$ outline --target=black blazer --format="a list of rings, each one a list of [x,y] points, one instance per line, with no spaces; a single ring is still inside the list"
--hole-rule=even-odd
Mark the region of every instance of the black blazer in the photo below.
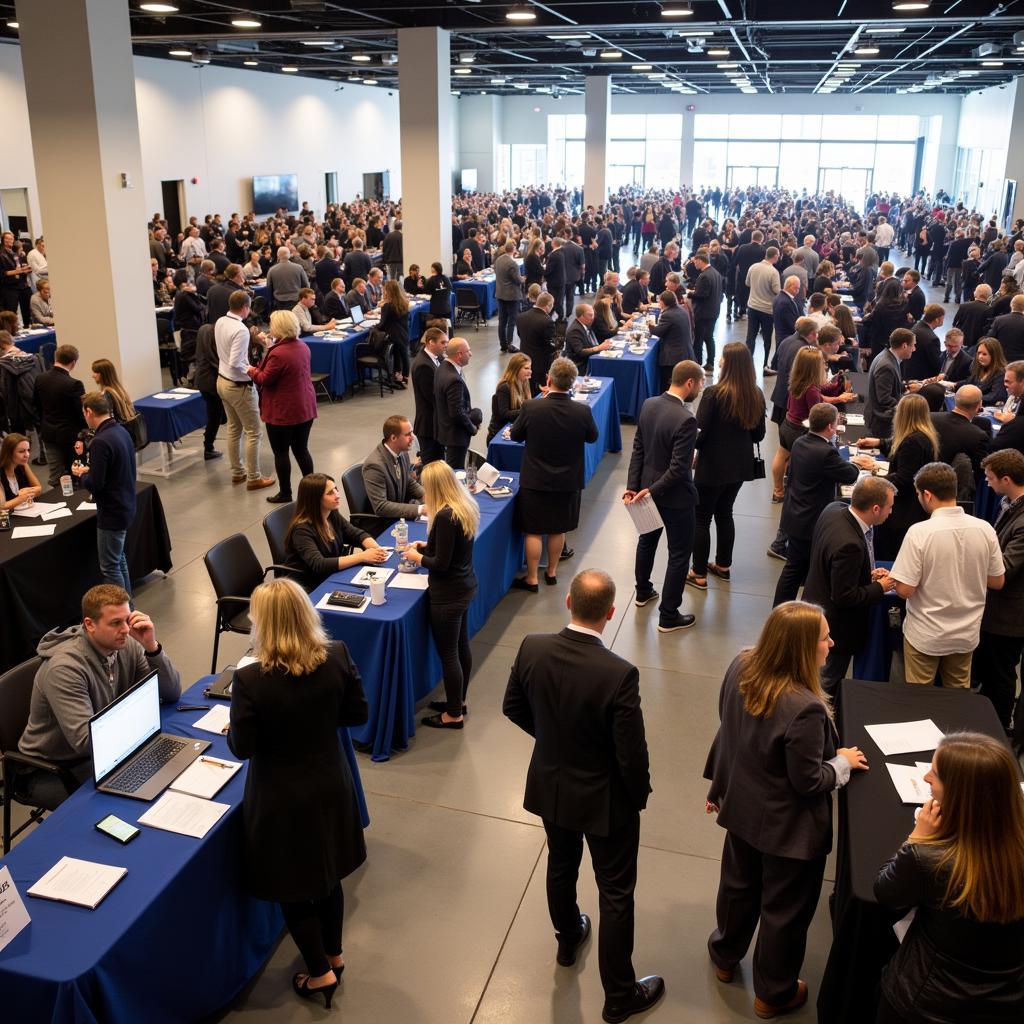
[[[914,322],[920,321],[923,315],[926,304],[926,299],[923,291],[918,284],[915,287],[905,294],[906,304],[906,310]]]
[[[1024,315],[1015,312],[996,317],[993,321],[988,334],[1000,341],[1008,363],[1024,358]]]
[[[518,315],[516,319],[516,329],[519,339],[519,347],[541,369],[548,368],[559,346],[555,338],[555,324],[550,315],[534,305]],[[544,382],[537,379],[538,373],[536,368],[534,374],[534,383],[539,384]]]
[[[434,377],[435,419],[436,440],[445,446],[468,447],[471,439],[477,432],[481,417],[477,409],[477,416],[473,418],[469,388],[453,363],[446,359],[441,362]]]
[[[995,451],[1010,448],[1015,448],[1024,454],[1024,417],[1019,414],[1014,419],[1004,424],[991,441],[991,450]]]
[[[942,360],[942,348],[936,332],[922,320],[911,327],[916,339],[915,351],[901,365],[903,381],[922,380],[938,375]]]
[[[564,355],[575,363],[580,373],[585,373],[591,354],[583,350],[596,347],[598,342],[591,327],[586,327],[578,320],[573,318],[566,331],[564,341]]]
[[[347,302],[344,296],[332,291],[328,291],[323,300],[322,307],[324,316],[329,320],[331,319],[340,320],[350,317],[350,310]]]
[[[719,400],[719,386],[713,385],[703,392],[695,416],[700,431],[696,444],[698,456],[694,479],[698,487],[716,487],[754,479],[754,444],[764,440],[766,429],[763,399],[761,416],[753,428],[745,428],[727,411]]]
[[[869,430],[878,437],[890,435],[896,407],[904,392],[902,369],[896,356],[888,348],[872,360],[869,370],[867,393],[864,410],[865,422]]]
[[[550,291],[557,295],[558,291],[564,289],[567,282],[566,262],[567,256],[564,246],[548,254],[544,270],[544,278]]]
[[[713,267],[709,265],[697,277],[692,298],[694,320],[699,321],[715,321],[719,317],[724,284],[721,274]]]
[[[81,399],[85,392],[82,382],[71,376],[67,370],[55,366],[36,377],[34,384],[34,397],[40,433],[43,441],[66,446],[73,444],[79,432],[85,428]]]
[[[628,472],[627,489],[635,492],[647,487],[657,504],[667,509],[684,509],[694,507],[697,496],[691,470],[698,429],[697,420],[687,405],[668,392],[645,400],[638,417]]]
[[[390,303],[386,302],[381,306],[381,315],[379,323],[380,329],[386,333],[390,342],[408,349],[409,344],[409,312],[399,314]]]
[[[195,367],[194,384],[197,389],[207,394],[217,394],[216,384],[219,368],[219,357],[216,346],[214,325],[206,324],[201,327],[197,333],[194,357]]]
[[[544,264],[539,254],[533,253],[527,255],[524,260],[524,265],[525,285],[528,289],[531,284],[543,282],[544,277]]]
[[[206,316],[207,306],[203,299],[197,292],[180,290],[176,293],[173,305],[174,322],[176,329],[197,331],[207,321]]]
[[[332,256],[328,255],[314,263],[314,276],[317,289],[322,296],[330,293],[333,280],[343,277],[341,263]]]
[[[329,576],[338,572],[338,558],[348,553],[351,547],[360,547],[369,534],[352,525],[339,511],[332,511],[329,516],[329,522],[334,533],[334,540],[326,543],[311,523],[302,523],[296,526],[288,539],[286,565],[297,570],[301,574],[298,581],[308,590],[313,590]]]
[[[823,703],[806,690],[793,690],[780,697],[771,716],[758,719],[746,712],[737,682],[745,655],[740,653],[732,663],[722,683],[719,700],[720,727],[708,755],[703,776],[710,781],[707,799],[719,807],[718,824],[763,853],[805,861],[828,854],[832,844],[832,791],[837,783],[835,769],[827,762],[836,756],[836,732]]]
[[[421,347],[411,364],[410,373],[415,405],[415,412],[413,426],[415,434],[421,440],[434,440],[436,428],[434,381],[437,365],[425,348]]]
[[[992,314],[990,304],[983,300],[972,300],[960,305],[954,317],[953,326],[962,330],[964,335],[963,343],[966,348],[972,349],[979,339],[985,335],[992,320]]]
[[[662,310],[656,325],[651,328],[651,333],[659,338],[658,366],[674,366],[682,360],[694,360],[692,340],[692,327],[689,314],[686,309],[677,306]]]
[[[969,456],[976,478],[981,472],[981,460],[991,451],[991,438],[982,427],[956,412],[955,411],[931,413],[931,419],[939,436],[939,460],[951,464],[954,457],[959,453],[964,453]]]
[[[524,808],[561,828],[602,836],[634,821],[651,791],[648,754],[639,691],[638,668],[607,649],[598,638],[566,627],[559,634],[527,636],[522,642],[511,671],[503,703],[504,715],[535,739],[526,784]]]
[[[511,405],[511,389],[507,383],[498,384],[495,394],[492,396],[491,407],[491,417],[487,432],[487,444],[507,425],[514,421],[521,411],[522,407],[513,409]]]
[[[327,660],[310,674],[298,678],[279,672],[265,673],[257,662],[235,671],[230,708],[229,747],[236,756],[250,760],[243,804],[243,867],[248,889],[257,898],[279,902],[295,902],[322,898],[365,860],[366,853],[357,798],[351,772],[339,742],[338,729],[367,722],[368,708],[360,675],[344,643],[336,641],[329,644]]]
[[[520,482],[522,487],[538,490],[562,492],[574,492],[584,489],[584,446],[598,438],[598,430],[589,405],[574,401],[566,393],[550,392],[546,397],[532,400],[522,407],[510,430],[511,440],[525,443]]]
[[[344,257],[342,272],[340,275],[351,288],[356,278],[362,278],[365,282],[373,265],[371,258],[362,250],[353,250]]]
[[[788,472],[789,480],[780,525],[787,536],[810,540],[813,536],[814,528],[821,513],[834,500],[837,484],[853,484],[859,476],[859,469],[850,462],[844,461],[834,446],[820,435],[808,433],[793,442]]]
[[[838,501],[827,506],[819,519],[814,531],[810,565],[803,593],[804,600],[821,605],[825,613],[833,641],[842,652],[857,652],[867,644],[870,607],[883,599],[884,593],[881,584],[872,581],[870,558],[865,536],[848,503]]]
[[[561,248],[565,266],[565,285],[575,284],[582,280],[586,272],[586,258],[584,250],[579,245],[572,241],[566,241]]]
[[[970,375],[970,368],[972,364],[972,359],[962,347],[953,358],[947,361],[947,355],[945,350],[941,353],[940,370],[944,375],[946,379],[958,383],[965,381]]]
[[[242,288],[232,282],[218,282],[209,289],[206,298],[205,322],[215,326],[217,319],[229,313],[229,305],[230,295]],[[175,326],[180,327],[175,309]],[[194,293],[184,293],[195,298]]]
[[[889,455],[891,448],[891,439],[881,439],[881,452],[889,457],[889,469],[887,478],[897,489],[894,499],[892,512],[886,521],[875,529],[875,559],[891,561],[895,559],[904,536],[911,525],[926,520],[928,516],[917,499],[913,481],[915,474],[925,465],[936,460],[929,437],[921,432],[914,432],[906,437],[895,454]]]
[[[435,604],[468,604],[476,594],[477,582],[473,566],[474,537],[467,536],[452,514],[450,508],[444,506],[432,519],[426,546],[422,550],[423,557],[422,564],[428,571],[428,585],[431,602]]]
[[[648,289],[635,279],[627,282],[622,291],[622,307],[623,313],[628,315],[637,311],[641,306],[650,302]]]

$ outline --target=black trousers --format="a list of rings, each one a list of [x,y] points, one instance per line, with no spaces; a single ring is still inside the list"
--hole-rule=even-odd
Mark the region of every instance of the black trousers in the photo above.
[[[698,485],[698,504],[695,511],[695,526],[692,563],[694,573],[699,576],[706,576],[711,540],[710,533],[711,521],[715,522],[717,534],[716,554],[715,563],[725,569],[731,565],[735,538],[734,504],[742,485],[742,481],[718,486]]]
[[[632,960],[634,941],[634,893],[637,875],[637,858],[639,842],[639,813],[629,824],[613,831],[606,837],[564,828],[544,820],[548,846],[547,893],[549,911],[557,936],[579,936],[580,910],[575,896],[584,838],[589,849],[598,889],[600,918],[598,946],[599,971],[607,1002],[620,1002],[632,995],[636,981]]]
[[[764,312],[748,307],[746,311],[748,316],[746,343],[752,357],[755,355],[757,334],[760,331],[763,340],[764,352],[763,366],[768,366],[771,350],[774,324],[772,314]]]
[[[444,461],[454,470],[461,470],[465,468],[465,461],[468,450],[468,446],[458,446],[446,445],[444,448]]]
[[[468,635],[468,609],[470,601],[455,603],[436,603],[431,599],[429,611],[431,631],[442,663],[443,675],[448,714],[453,717],[462,716],[462,707],[465,702],[472,666],[472,656]]]
[[[0,308],[7,311],[16,312],[20,311],[23,327],[27,328],[31,326],[31,304],[32,290],[28,288],[21,288],[15,289],[5,288],[0,293]]]
[[[671,380],[674,364],[669,364],[663,365],[659,364],[658,368],[659,388],[659,392],[663,392],[667,391],[671,384]]]
[[[972,676],[974,682],[980,684],[980,692],[991,701],[1004,727],[1009,728],[1016,696],[1017,667],[1024,652],[1024,636],[1004,636],[982,630],[978,646],[974,652],[972,662]]]
[[[773,608],[787,601],[795,600],[799,590],[805,581],[810,567],[811,539],[789,536],[787,547],[787,559],[779,578],[774,596]]]
[[[499,313],[498,334],[501,351],[505,351],[513,345],[515,334],[515,321],[519,311],[519,300],[498,300]]]
[[[638,593],[650,592],[651,586],[651,575],[659,542],[664,531],[667,535],[668,560],[659,609],[661,616],[670,616],[677,612],[682,600],[682,595],[694,540],[695,513],[693,508],[673,509],[658,506],[665,528],[654,530],[639,536],[635,558],[635,580]]]
[[[342,954],[342,925],[344,913],[344,898],[340,881],[327,896],[321,899],[281,904],[286,925],[305,963],[308,974],[313,977],[319,977],[331,969],[328,957],[336,957]]]
[[[564,287],[564,313],[566,321],[571,319],[574,314],[576,300],[575,291],[579,283],[567,283]]]
[[[396,341],[392,347],[392,372],[401,374],[404,378],[408,378],[410,371],[410,351],[408,342]]]
[[[700,319],[694,321],[694,344],[695,358],[698,363],[707,366],[713,365],[716,352],[714,333],[716,320]],[[704,355],[705,345],[707,350],[706,359]]]
[[[280,494],[292,495],[289,449],[294,456],[303,477],[314,472],[312,457],[308,449],[308,442],[313,420],[304,423],[285,426],[266,424],[267,433],[273,453]]]
[[[207,412],[207,421],[204,433],[204,450],[209,451],[213,450],[216,438],[220,425],[226,422],[226,417],[222,402],[216,391],[212,392],[202,391],[201,393],[205,403]]]
[[[807,931],[816,910],[821,889],[826,857],[822,856],[807,861],[765,854],[728,831],[724,843],[720,882],[716,904],[717,928],[709,938],[708,947],[712,961],[722,968],[733,968],[746,954],[755,931],[759,927],[753,958],[754,991],[757,997],[773,1005],[783,1004],[795,995],[799,973],[804,959]]]
[[[907,1020],[896,1011],[888,1001],[884,995],[880,991],[877,1013],[875,1020],[875,1024],[908,1024]]]
[[[444,448],[436,439],[419,437],[419,448],[422,465],[426,465],[434,461],[444,460]]]

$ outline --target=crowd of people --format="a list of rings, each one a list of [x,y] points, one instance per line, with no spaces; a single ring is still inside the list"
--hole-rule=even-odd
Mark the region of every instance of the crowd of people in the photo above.
[[[343,514],[335,478],[315,470],[308,442],[317,411],[308,348],[298,340],[361,311],[373,314],[393,351],[390,386],[413,391],[414,415],[388,414],[361,471],[368,504],[382,523],[426,517],[428,539],[411,544],[403,557],[427,570],[429,625],[442,665],[444,694],[420,721],[430,729],[465,730],[473,663],[467,616],[478,586],[473,559],[480,510],[460,477],[478,458],[473,441],[502,434],[525,445],[514,518],[525,539],[525,572],[512,586],[531,595],[555,584],[580,517],[585,446],[599,436],[589,405],[570,398],[591,357],[640,317],[656,316],[661,390],[641,405],[621,497],[625,506],[653,505],[663,526],[640,534],[635,551],[634,605],[656,604],[661,635],[696,626],[683,595],[734,580],[735,505],[744,483],[770,477],[781,524],[767,554],[785,562],[757,642],[734,659],[721,685],[719,727],[708,752],[706,809],[726,831],[710,956],[714,977],[728,985],[754,939],[754,1012],[765,1019],[802,1007],[809,993],[799,974],[832,840],[832,794],[870,766],[863,750],[840,747],[833,704],[853,659],[868,646],[871,608],[897,596],[905,602],[902,660],[907,683],[979,688],[1018,745],[1024,738],[1024,708],[1015,691],[1024,644],[1024,294],[1024,222],[1004,236],[993,223],[944,198],[871,196],[862,212],[840,197],[758,189],[618,193],[601,209],[583,208],[578,190],[537,188],[456,198],[451,249],[425,274],[403,263],[400,204],[365,199],[257,223],[253,215],[194,219],[176,239],[158,215],[149,226],[155,305],[173,305],[185,369],[207,403],[206,459],[224,420],[231,482],[259,491],[275,484],[260,463],[264,425],[274,457],[277,490],[267,501],[294,504],[285,538],[287,576],[257,587],[250,604],[254,664],[235,673],[229,747],[250,763],[244,805],[246,886],[257,897],[278,902],[307,968],[292,980],[296,994],[330,1004],[342,976],[343,879],[366,859],[353,782],[334,730],[367,720],[361,677],[345,645],[328,640],[307,594],[341,568],[382,562],[390,552]],[[632,960],[640,817],[652,788],[638,669],[606,647],[601,635],[615,614],[616,585],[605,571],[584,569],[568,585],[566,629],[525,638],[512,664],[502,710],[534,739],[523,806],[542,818],[548,842],[547,895],[559,966],[573,965],[593,926],[575,898],[583,842],[588,844],[600,894],[599,966],[609,1024],[652,1007],[666,991],[661,976],[637,977]],[[37,806],[54,808],[87,776],[88,718],[156,667],[162,700],[177,700],[181,683],[146,614],[134,609],[123,542],[134,511],[134,409],[108,360],[93,363],[96,392],[74,380],[78,352],[60,345],[52,369],[33,373],[27,401],[5,383],[23,355],[0,329],[0,362],[10,429],[0,450],[5,505],[11,509],[41,494],[28,436],[37,429],[53,486],[70,472],[96,498],[102,583],[84,595],[81,625],[48,633],[20,751],[62,764],[63,773],[21,768],[16,784]],[[936,749],[927,777],[932,796],[876,880],[876,899],[887,908],[918,908],[917,918],[881,980],[879,1024],[1018,1018],[1024,1009],[1024,807],[1009,747],[981,734],[950,732]],[[486,423],[464,376],[473,348],[454,328],[453,285],[488,265],[495,269],[499,346],[508,356]],[[4,240],[4,301],[23,317],[21,257]],[[847,456],[838,443],[858,387],[865,397],[860,453]],[[430,295],[430,316],[419,340],[408,337],[408,296]],[[943,336],[945,308],[927,300],[921,281],[951,292],[960,306]],[[994,524],[971,512],[983,486],[1002,499]],[[746,322],[743,339],[715,347],[724,300],[726,322]],[[760,453],[769,418],[778,428],[779,447],[770,468]],[[660,594],[651,579],[663,533],[669,556]],[[266,301],[253,300],[253,283],[267,282]]]

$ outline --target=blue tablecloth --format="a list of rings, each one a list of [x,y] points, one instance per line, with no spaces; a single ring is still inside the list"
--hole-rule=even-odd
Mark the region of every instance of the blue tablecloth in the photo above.
[[[387,604],[367,607],[361,614],[321,609],[321,618],[330,637],[345,640],[362,676],[370,709],[368,725],[352,730],[353,740],[370,748],[374,761],[387,761],[392,751],[406,749],[415,731],[415,704],[436,687],[441,678],[441,665],[429,630],[427,592],[387,587]],[[514,524],[514,498],[495,499],[484,493],[478,496],[482,515],[474,549],[474,563],[479,590],[469,612],[469,633],[475,635],[504,596],[523,563],[523,538]],[[314,605],[335,589],[353,590],[349,582],[359,569],[334,574],[310,595]],[[426,540],[426,524],[409,522],[410,540]],[[394,539],[388,532],[379,538],[381,544],[393,545]],[[398,559],[394,553],[385,565],[395,570]],[[518,490],[517,473],[510,486]]]
[[[278,905],[249,897],[240,887],[241,806],[245,767],[213,798],[232,807],[202,840],[144,827],[140,836],[124,846],[94,830],[95,823],[111,813],[134,824],[150,804],[97,792],[89,781],[0,861],[9,868],[33,921],[0,955],[0,1015],[12,1024],[141,1024],[180,1024],[209,1016],[233,999],[266,960],[282,931],[283,922]],[[128,874],[94,911],[26,896],[27,890],[64,855],[128,868]],[[173,703],[162,710],[163,728],[170,733],[212,741],[211,754],[234,760],[225,738],[191,728],[202,712],[177,712]],[[347,733],[341,735],[367,824],[358,766]],[[204,679],[182,696],[183,703],[202,703]]]
[[[459,289],[466,288],[472,290],[476,295],[480,304],[485,320],[496,314],[498,307],[495,294],[496,284],[494,276],[491,275],[481,279],[453,280],[453,290],[457,293]]]
[[[587,396],[599,433],[596,441],[585,446],[585,483],[590,481],[596,471],[601,459],[606,452],[618,452],[622,448],[618,405],[614,381],[609,378],[592,378],[601,382],[601,390]],[[499,432],[489,444],[487,454],[488,462],[497,469],[518,472],[521,468],[525,445],[520,442],[514,442],[503,437],[503,432]]]
[[[902,613],[905,602],[894,593],[890,593],[870,608],[868,641],[863,650],[854,657],[850,678],[877,681],[889,681],[892,654],[902,651]],[[890,613],[894,610],[900,617],[895,625],[890,625]],[[878,567],[891,569],[893,563],[888,561],[877,561]]]
[[[182,399],[158,399],[150,395],[133,402],[136,408],[144,417],[150,442],[174,442],[194,431],[205,427],[207,422],[206,404],[201,394],[197,392]]]
[[[644,400],[659,393],[658,376],[658,361],[659,340],[653,336],[646,353],[642,356],[633,354],[626,349],[619,358],[608,358],[598,355],[590,356],[587,371],[589,375],[614,379],[620,415],[633,419],[637,417]]]
[[[26,353],[37,354],[42,345],[48,342],[56,342],[56,331],[52,329],[37,329],[19,333],[13,340],[17,348]]]

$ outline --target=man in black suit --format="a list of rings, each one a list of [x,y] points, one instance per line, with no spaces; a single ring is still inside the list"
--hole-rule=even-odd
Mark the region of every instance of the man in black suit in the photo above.
[[[59,345],[55,351],[53,368],[37,375],[34,382],[34,400],[40,437],[45,446],[49,474],[48,485],[54,487],[60,486],[60,476],[70,474],[70,467],[75,458],[74,445],[79,433],[86,426],[82,410],[81,399],[85,392],[82,382],[71,376],[79,358],[78,349],[70,345]]]
[[[437,442],[444,446],[444,459],[455,470],[464,469],[466,455],[471,439],[477,432],[482,421],[482,412],[471,405],[470,393],[462,375],[471,358],[470,346],[466,339],[456,337],[447,342],[445,359],[439,366],[434,376],[435,428]]]
[[[364,246],[362,239],[357,237],[354,241],[354,249],[345,256],[340,276],[349,282],[353,282],[358,278],[365,280],[369,275],[373,265],[371,259],[363,250]]]
[[[566,300],[566,253],[563,249],[562,240],[556,237],[552,242],[552,249],[545,262],[544,273],[545,281],[548,291],[554,297],[554,307],[557,315],[560,320],[566,319],[572,309],[573,300],[571,294],[567,305]]]
[[[586,276],[586,255],[584,249],[573,240],[569,229],[566,229],[562,247],[565,269],[564,292],[564,306],[567,317],[575,298],[575,288],[580,285],[580,294],[583,294],[582,283]]]
[[[325,246],[319,246],[318,251],[318,259],[314,266],[315,285],[319,297],[324,298],[330,291],[334,280],[342,275],[341,263],[331,253]]]
[[[359,306],[365,314],[369,313],[374,307],[373,300],[367,288],[366,281],[362,278],[357,278],[353,280],[351,288],[345,296],[345,301],[350,309],[355,306]]]
[[[229,312],[229,300],[232,293],[239,290],[246,290],[241,266],[233,263],[226,268],[222,280],[214,284],[207,293],[206,300],[206,323],[215,325],[217,320]],[[186,347],[182,338],[182,348]]]
[[[622,294],[622,313],[630,315],[642,309],[650,304],[649,281],[649,272],[638,269],[634,278],[624,286]]]
[[[864,411],[865,423],[872,436],[884,438],[890,436],[896,406],[904,393],[902,365],[913,354],[916,343],[916,336],[909,328],[897,328],[890,335],[888,347],[873,360],[869,368],[867,394]]]
[[[966,454],[970,460],[976,481],[981,473],[981,461],[991,450],[991,427],[986,419],[976,420],[983,408],[981,390],[974,385],[968,384],[960,387],[954,394],[954,407],[952,411],[932,413],[931,419],[939,438],[939,461],[952,465],[954,458],[959,454]]]
[[[735,251],[733,259],[734,285],[735,320],[742,320],[746,313],[749,294],[749,288],[746,282],[750,267],[764,260],[766,250],[763,244],[764,236],[760,230],[756,230],[751,233],[751,242],[740,245]]]
[[[942,379],[960,383],[968,378],[971,374],[972,359],[964,348],[964,334],[959,328],[949,328],[944,337],[939,372]]]
[[[1000,341],[1007,362],[1024,359],[1024,294],[1016,294],[1011,300],[1010,306],[1011,312],[995,318],[988,334]]]
[[[824,509],[834,500],[837,484],[853,484],[858,479],[859,469],[872,470],[876,465],[874,459],[866,455],[856,455],[848,462],[844,460],[834,445],[838,413],[835,406],[822,402],[812,407],[809,416],[809,433],[797,439],[792,445],[788,473],[788,482],[780,525],[788,540],[785,564],[780,575],[774,596],[773,607],[790,600],[794,600],[807,575],[811,559],[811,548],[815,525]]]
[[[693,361],[692,326],[689,313],[680,306],[675,293],[667,289],[658,296],[658,302],[660,313],[658,321],[651,329],[651,334],[659,338],[658,365],[659,387],[663,392],[669,388],[674,368],[678,363],[686,360]]]
[[[650,271],[649,287],[651,294],[658,295],[665,290],[668,275],[674,272],[674,262],[679,252],[678,246],[672,241],[665,248],[662,256]]]
[[[821,605],[824,611],[834,645],[821,672],[822,685],[829,694],[834,694],[840,680],[846,677],[851,658],[867,645],[869,624],[869,609],[896,587],[885,569],[876,569],[873,544],[873,528],[886,521],[892,511],[895,489],[889,481],[875,476],[859,479],[854,487],[850,504],[838,501],[827,506],[814,529],[809,568],[804,588],[803,600]]]
[[[901,282],[906,302],[906,311],[914,324],[922,318],[926,304],[926,298],[919,284],[920,275],[918,271],[911,269],[905,272]]]
[[[558,350],[558,342],[555,338],[555,325],[551,315],[555,300],[549,292],[541,292],[538,296],[535,305],[519,314],[516,320],[516,331],[518,335],[520,350],[530,358],[532,364],[531,391],[535,396],[545,380],[552,361]]]
[[[975,288],[973,299],[960,305],[954,317],[953,326],[962,330],[963,334],[964,344],[968,349],[973,349],[979,339],[987,334],[992,318],[991,304],[992,290],[988,284],[980,284]]]
[[[698,431],[696,418],[687,405],[699,396],[704,380],[704,372],[696,362],[686,359],[673,368],[668,392],[645,401],[639,414],[623,501],[626,505],[636,504],[651,496],[663,522],[668,544],[668,562],[659,614],[658,632],[666,633],[694,626],[696,616],[679,612],[686,575],[690,563],[695,525],[696,490],[692,478],[692,462]],[[650,582],[655,558],[663,530],[658,528],[641,535],[638,540],[635,559],[636,605],[640,608],[659,597]]]
[[[695,362],[701,363],[702,359],[705,371],[710,371],[714,368],[715,349],[714,330],[719,316],[724,284],[723,278],[715,268],[710,264],[708,252],[702,248],[697,251],[692,258],[692,262],[698,273],[692,296]]]
[[[524,638],[511,671],[503,703],[504,715],[536,740],[527,775],[524,808],[542,818],[548,843],[547,890],[549,912],[557,936],[557,964],[571,967],[591,931],[590,917],[581,913],[575,895],[584,837],[589,849],[599,892],[600,917],[599,968],[605,995],[604,1021],[622,1021],[654,1004],[666,991],[662,978],[650,975],[637,981],[632,962],[634,939],[634,904],[641,811],[645,808],[651,787],[637,668],[605,648],[600,635],[614,614],[615,582],[601,570],[584,570],[573,579],[566,602],[572,620],[559,634],[535,634]]]
[[[590,355],[612,348],[611,338],[602,342],[598,341],[592,329],[595,313],[593,306],[586,303],[580,303],[575,307],[574,316],[567,328],[565,336],[563,354],[574,362],[579,372],[586,374]]]
[[[431,326],[422,336],[420,350],[412,361],[410,373],[415,404],[415,411],[413,428],[419,443],[421,467],[444,458],[444,448],[436,438],[436,411],[434,385],[436,372],[444,356],[448,338],[444,330]]]
[[[338,321],[349,318],[351,314],[346,297],[344,280],[336,276],[330,283],[329,289],[323,300],[323,315],[329,320]]]
[[[796,333],[796,323],[803,315],[803,304],[799,297],[801,287],[800,278],[791,275],[783,281],[781,290],[773,301],[772,313],[774,336],[777,340],[776,349],[776,366],[778,365],[780,348],[784,341]]]
[[[936,303],[927,305],[924,309],[922,318],[915,323],[911,329],[915,336],[916,341],[914,350],[909,358],[900,365],[904,381],[925,381],[935,377],[941,372],[942,358],[941,344],[936,333],[937,328],[943,325],[945,312],[943,306]]]

